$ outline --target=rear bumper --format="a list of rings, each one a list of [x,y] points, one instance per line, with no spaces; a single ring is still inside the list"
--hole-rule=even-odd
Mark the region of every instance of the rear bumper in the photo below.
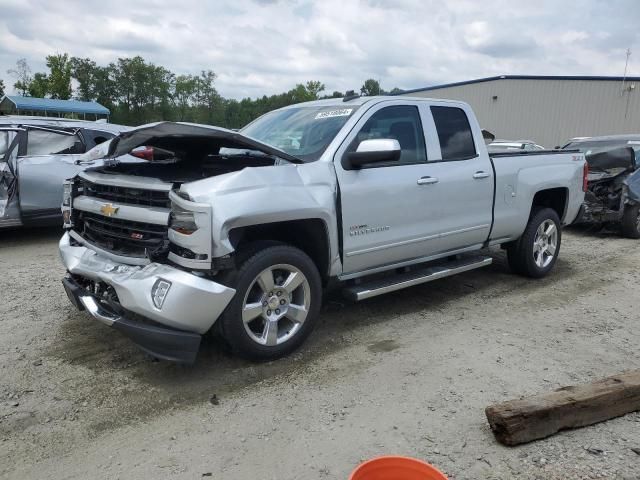
[[[146,350],[161,358],[188,362],[175,354],[185,347],[185,351],[197,350],[201,335],[209,330],[234,296],[235,290],[207,279],[164,264],[150,263],[144,266],[126,264],[108,257],[104,252],[94,251],[90,245],[72,245],[69,234],[65,233],[58,246],[63,264],[71,275],[63,281],[70,300],[77,308],[86,310],[96,319],[123,332]],[[112,287],[117,296],[119,306],[125,314],[120,315],[83,288],[73,277],[85,279]],[[160,283],[170,284],[159,308],[153,301],[153,290]],[[153,324],[133,320],[135,314],[150,320]]]

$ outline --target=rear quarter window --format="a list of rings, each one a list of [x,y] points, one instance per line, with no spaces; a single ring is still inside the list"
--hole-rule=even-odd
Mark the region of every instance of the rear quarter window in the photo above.
[[[466,113],[461,109],[456,107],[432,106],[431,111],[435,124],[440,144],[443,161],[465,160],[476,157],[476,153],[473,135]]]

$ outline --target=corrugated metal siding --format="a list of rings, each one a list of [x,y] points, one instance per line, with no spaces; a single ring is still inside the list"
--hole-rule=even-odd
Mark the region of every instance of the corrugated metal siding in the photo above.
[[[461,100],[470,104],[476,113],[482,127],[494,133],[498,138],[511,139],[530,139],[549,148],[563,144],[572,137],[630,133],[640,134],[640,83],[630,92],[628,88],[633,82],[626,83],[627,90],[622,95],[622,82],[606,80],[548,80],[502,79],[485,82],[411,93],[412,96]]]

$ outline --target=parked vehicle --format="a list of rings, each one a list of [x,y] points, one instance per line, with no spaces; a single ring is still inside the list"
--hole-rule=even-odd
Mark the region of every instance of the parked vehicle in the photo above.
[[[509,151],[517,151],[521,150],[528,151],[544,150],[545,148],[543,146],[539,145],[532,141],[528,140],[493,140],[487,147],[488,153],[493,153]]]
[[[562,148],[568,150],[577,150],[585,154],[589,166],[588,187],[582,213],[576,223],[615,224],[620,226],[622,234],[629,238],[640,238],[640,135],[613,135],[598,137],[587,137],[572,141]]]
[[[58,247],[68,274],[62,281],[71,302],[105,324],[121,331],[155,357],[184,362],[194,361],[202,335],[215,328],[238,354],[253,359],[272,359],[287,354],[300,345],[310,333],[318,317],[323,289],[335,282],[350,299],[360,300],[491,264],[492,258],[478,253],[482,248],[503,245],[513,271],[532,277],[544,277],[554,266],[560,249],[562,225],[574,221],[584,197],[585,160],[582,154],[558,152],[488,154],[472,108],[461,102],[404,97],[366,97],[343,101],[332,99],[290,106],[264,115],[239,132],[194,124],[160,123],[126,132],[112,141],[107,158],[67,182],[63,207],[66,231]],[[123,164],[118,159],[131,152],[145,152],[147,160]]]
[[[64,180],[77,174],[84,167],[74,164],[79,155],[123,131],[129,127],[99,122],[58,119],[41,117],[0,116],[0,230],[4,227],[59,225],[61,220],[59,205],[63,187]]]

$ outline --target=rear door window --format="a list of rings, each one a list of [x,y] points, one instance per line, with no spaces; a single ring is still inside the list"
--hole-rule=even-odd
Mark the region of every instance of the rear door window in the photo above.
[[[84,153],[84,148],[82,142],[77,134],[51,131],[47,130],[32,129],[28,131],[27,142],[27,148],[26,155],[30,156],[60,154],[71,154]]]
[[[431,111],[435,124],[440,144],[443,161],[465,160],[476,157],[476,153],[473,135],[468,119],[464,110],[456,107],[432,106]]]

